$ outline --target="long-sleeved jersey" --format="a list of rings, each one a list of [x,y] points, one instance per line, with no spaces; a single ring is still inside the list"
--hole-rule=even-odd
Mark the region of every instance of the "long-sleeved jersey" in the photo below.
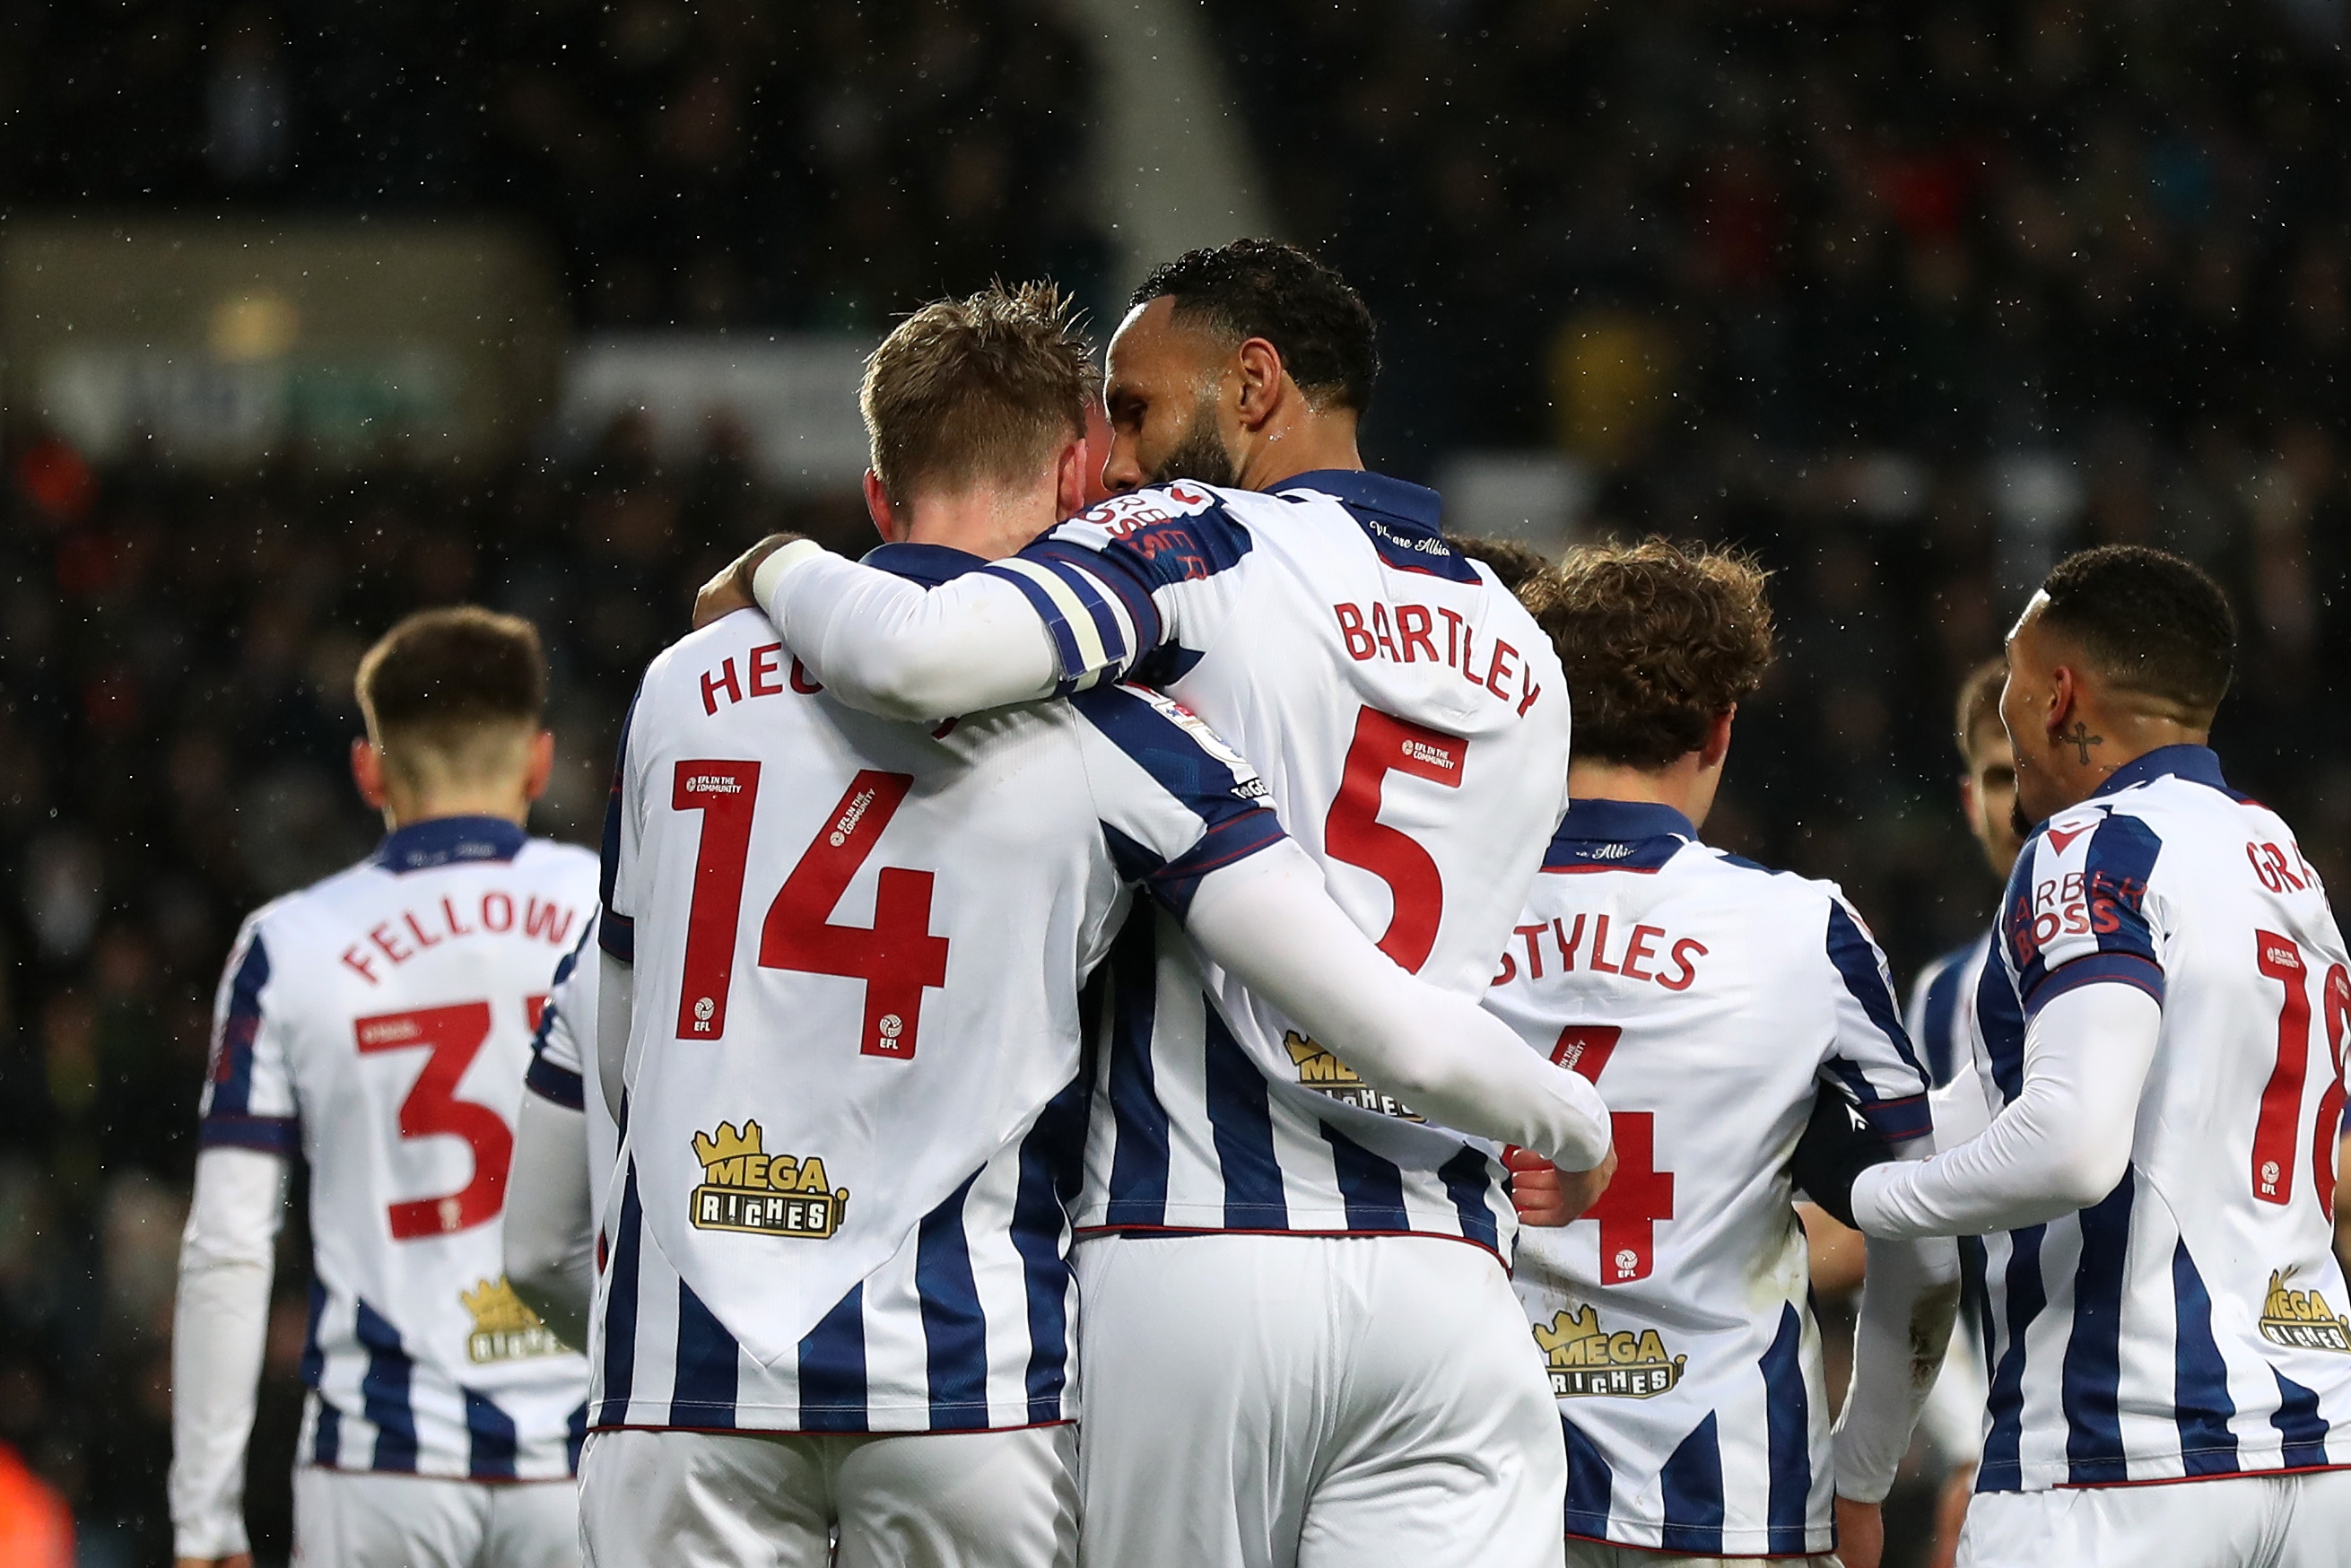
[[[1830,1418],[1802,1231],[1793,1218],[1787,1164],[1823,1087],[1843,1095],[1897,1143],[1928,1134],[1927,1081],[1906,1036],[1880,952],[1834,885],[1766,870],[1702,844],[1687,819],[1665,805],[1579,799],[1552,843],[1486,1003],[1535,1048],[1594,1080],[1612,1109],[1619,1171],[1593,1211],[1565,1228],[1520,1231],[1516,1279],[1559,1402],[1570,1455],[1569,1533],[1630,1546],[1708,1556],[1825,1553],[1834,1542]],[[1881,1495],[1924,1391],[1875,1390],[1898,1415],[1875,1489]]]
[[[308,1164],[314,1279],[302,1375],[310,1391],[298,1452],[304,1462],[329,1468],[492,1479],[558,1479],[572,1472],[584,1425],[587,1365],[518,1301],[504,1279],[499,1233],[515,1120],[534,1029],[557,966],[595,909],[595,858],[494,818],[457,817],[422,821],[392,833],[370,861],[265,906],[247,920],[226,967],[202,1112],[202,1143],[305,1155]]]
[[[1434,493],[1374,474],[1326,471],[1299,475],[1263,495],[1181,482],[1122,496],[1059,527],[1023,552],[924,600],[830,558],[792,565],[762,601],[794,647],[851,701],[923,712],[925,691],[977,706],[1068,692],[1127,674],[1162,686],[1259,764],[1284,824],[1322,868],[1336,903],[1399,964],[1460,995],[1481,991],[1563,807],[1570,719],[1563,678],[1548,640],[1494,576],[1443,542]],[[1504,1249],[1516,1222],[1494,1154],[1369,1087],[1328,1050],[1211,963],[1164,919],[1157,945],[1122,949],[1104,1022],[1078,1223],[1092,1230],[1437,1234]],[[935,633],[927,667],[952,678],[889,690],[892,650]]]

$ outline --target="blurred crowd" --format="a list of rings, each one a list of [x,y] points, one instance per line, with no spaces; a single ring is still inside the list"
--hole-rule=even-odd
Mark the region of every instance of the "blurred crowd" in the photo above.
[[[587,327],[872,326],[904,301],[977,287],[998,272],[1091,283],[1103,268],[1085,159],[1092,112],[1083,43],[1050,0],[866,0],[812,6],[768,0],[317,1],[297,6],[215,0],[0,0],[0,207],[402,213],[490,213],[531,218],[561,258],[577,321]]]
[[[1598,480],[1589,528],[1729,538],[1771,565],[1785,657],[1740,726],[1712,838],[1768,861],[1843,879],[1907,976],[1983,920],[1994,893],[1956,816],[1949,700],[2056,553],[2088,541],[2144,540],[2184,550],[2229,583],[2245,623],[2242,675],[2219,738],[2237,781],[2288,813],[2317,864],[2351,887],[2351,757],[2341,671],[2351,654],[2351,474],[2341,380],[2351,359],[2351,102],[2339,63],[2273,0],[1857,6],[1692,0],[1210,0],[1218,39],[1290,236],[1315,243],[1365,288],[1387,331],[1388,371],[1366,443],[1374,465],[1421,477],[1458,449],[1564,446]],[[532,616],[548,637],[561,765],[538,828],[592,842],[618,718],[644,660],[684,628],[693,586],[745,541],[788,524],[854,551],[869,538],[856,498],[789,499],[764,488],[723,426],[692,461],[663,461],[626,420],[586,455],[479,471],[323,472],[296,458],[234,477],[130,465],[96,469],[55,438],[12,433],[0,505],[0,1434],[74,1502],[89,1563],[162,1558],[171,1291],[214,982],[244,912],[362,855],[377,832],[347,782],[354,661],[406,609],[468,598]],[[446,7],[446,16],[329,0],[290,26],[267,8],[137,0],[101,8],[0,1],[0,205],[486,209],[532,215],[561,253],[580,325],[872,325],[930,294],[1044,271],[1090,291],[1104,267],[1083,182],[1088,79],[1081,42],[1048,0]],[[283,1548],[302,1269],[285,1268],[251,1492],[259,1546]]]

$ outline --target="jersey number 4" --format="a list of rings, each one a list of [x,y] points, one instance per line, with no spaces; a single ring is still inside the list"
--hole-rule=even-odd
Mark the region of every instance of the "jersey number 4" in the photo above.
[[[389,1206],[390,1232],[396,1241],[455,1233],[488,1222],[501,1213],[513,1146],[512,1132],[493,1108],[455,1096],[455,1088],[492,1032],[492,1009],[486,1000],[358,1019],[354,1024],[357,1049],[363,1054],[413,1049],[425,1049],[430,1055],[398,1111],[397,1126],[403,1141],[449,1135],[464,1140],[473,1155],[472,1177],[458,1191],[437,1197],[397,1201]],[[526,1001],[527,1020],[534,1031],[548,998],[535,995]]]
[[[1603,1196],[1583,1217],[1599,1222],[1600,1279],[1604,1284],[1625,1284],[1648,1277],[1654,1266],[1654,1225],[1674,1217],[1675,1177],[1655,1168],[1654,1112],[1612,1112],[1613,1138],[1619,1163],[1615,1176]],[[1572,1024],[1562,1030],[1552,1053],[1552,1061],[1596,1083],[1622,1035],[1620,1027]]]
[[[2256,965],[2262,974],[2283,986],[2276,1058],[2260,1103],[2251,1157],[2252,1192],[2257,1199],[2282,1206],[2290,1203],[2311,1033],[2312,1008],[2307,988],[2308,967],[2299,944],[2285,936],[2256,931]],[[2328,970],[2322,988],[2325,1020],[2333,1070],[2319,1101],[2312,1134],[2311,1171],[2314,1192],[2331,1223],[2335,1213],[2336,1142],[2345,1103],[2344,1069],[2346,1027],[2351,1025],[2351,977],[2340,964]]]
[[[787,877],[762,924],[758,962],[763,967],[858,978],[866,982],[861,1053],[904,1060],[915,1054],[923,990],[945,985],[949,942],[929,931],[935,874],[890,865],[879,870],[872,923],[864,926],[833,924],[831,917],[851,882],[871,855],[914,784],[913,776],[866,769],[856,774]],[[676,1034],[680,1040],[714,1040],[723,1037],[760,768],[757,761],[688,760],[675,764],[672,808],[704,813],[688,925]]]

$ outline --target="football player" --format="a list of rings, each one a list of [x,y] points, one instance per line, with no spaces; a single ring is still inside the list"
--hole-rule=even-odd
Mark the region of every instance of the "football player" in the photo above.
[[[1769,870],[1706,845],[1698,835],[1724,771],[1737,705],[1760,686],[1772,653],[1762,574],[1740,557],[1656,542],[1578,550],[1532,591],[1577,698],[1579,727],[1568,810],[1487,1001],[1533,1048],[1594,1081],[1611,1104],[1620,1166],[1604,1197],[1568,1228],[1520,1232],[1515,1276],[1547,1364],[1569,1454],[1566,1560],[1574,1568],[1762,1557],[1876,1568],[1878,1512],[1926,1396],[1958,1301],[1957,1253],[1948,1242],[1870,1242],[1846,1407],[1832,1437],[1820,1336],[1811,1311],[1806,1241],[1792,1206],[1791,1156],[1824,1103],[1832,1128],[1857,1113],[1886,1145],[1917,1157],[1930,1146],[1926,1077],[1905,1034],[1882,955],[1835,885]],[[1834,1215],[1843,1195],[1806,1166],[1802,1185]]]
[[[308,1160],[313,1278],[303,1378],[309,1388],[294,1482],[296,1562],[366,1568],[419,1563],[549,1568],[578,1561],[574,1473],[585,1416],[587,1364],[515,1297],[502,1272],[499,1230],[524,1070],[551,973],[596,908],[596,859],[585,851],[529,837],[524,824],[551,770],[552,738],[541,726],[546,680],[538,637],[526,621],[460,607],[409,616],[366,653],[356,680],[368,735],[351,748],[357,786],[392,831],[367,862],[266,905],[244,923],[219,991],[193,1206],[183,1247],[174,1343],[174,1450],[169,1489],[180,1563],[244,1563],[243,1478],[289,1160]]]
[[[916,721],[1090,689],[1129,675],[1160,685],[1260,764],[1282,821],[1352,918],[1401,965],[1464,997],[1481,995],[1565,802],[1568,699],[1550,643],[1497,579],[1445,542],[1435,493],[1364,469],[1355,438],[1378,369],[1372,317],[1342,278],[1292,246],[1249,239],[1169,262],[1142,284],[1108,353],[1113,497],[994,566],[935,589],[831,556],[809,541],[768,540],[706,591],[708,611],[756,596],[814,678],[845,703]],[[1164,919],[1121,953],[1092,1101],[1078,1260],[1086,1301],[1085,1561],[1092,1564],[1555,1564],[1564,1475],[1549,1390],[1502,1265],[1515,1221],[1499,1153],[1447,1130],[1435,1107],[1383,1092]]]
[[[1090,1086],[1081,1075],[1081,981],[1109,953],[1133,883],[1147,893],[1172,943],[1276,1005],[1359,1095],[1397,1095],[1492,1136],[1523,1127],[1544,1153],[1588,1168],[1605,1153],[1605,1114],[1590,1086],[1534,1059],[1468,998],[1416,981],[1330,902],[1315,864],[1282,834],[1258,775],[1198,719],[1158,693],[1102,683],[1068,702],[914,724],[848,707],[758,613],[726,615],[664,653],[646,674],[627,732],[608,833],[599,1063],[624,1061],[626,1121],[597,1308],[595,1412],[582,1473],[584,1537],[591,1561],[823,1564],[835,1531],[841,1564],[1042,1564],[1074,1561],[1077,1513],[1068,1217]],[[1047,288],[932,305],[903,323],[870,361],[862,399],[874,452],[867,498],[887,543],[864,570],[914,590],[967,580],[1071,509],[1082,486],[1081,414],[1092,384],[1084,345]],[[1144,1310],[1161,1336],[1192,1334],[1182,1301],[1136,1302],[1087,1289],[1085,1320]],[[1113,965],[1148,977],[1156,962],[1154,915],[1141,915]],[[1374,1155],[1334,1135],[1355,1200],[1378,1200]],[[1207,1094],[1266,1091],[1228,1043]],[[1123,978],[1108,1035],[1136,1028],[1139,986]],[[1087,1397],[1108,1367],[1088,1341]],[[1487,1465],[1541,1464],[1497,1450]]]
[[[1873,1237],[1985,1236],[1991,1373],[1986,1440],[1959,1559],[1979,1566],[2084,1562],[2312,1568],[2351,1561],[2351,1458],[2337,1429],[2351,1415],[2351,1329],[2340,1316],[2345,1278],[2330,1248],[2351,966],[2322,886],[2282,819],[2231,788],[2206,740],[2233,670],[2234,621],[2222,591],[2192,564],[2143,547],[2105,547],[2055,567],[2010,633],[2001,713],[2013,747],[2020,818],[2035,823],[2010,878],[1977,1001],[1977,1066],[1988,1126],[1930,1160],[1865,1171],[1852,1193],[1858,1226]]]

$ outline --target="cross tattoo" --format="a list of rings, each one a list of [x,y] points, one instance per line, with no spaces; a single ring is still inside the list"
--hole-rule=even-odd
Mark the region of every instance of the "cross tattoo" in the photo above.
[[[2085,723],[2077,720],[2071,731],[2064,734],[2062,738],[2076,747],[2080,763],[2086,766],[2090,759],[2088,754],[2089,747],[2104,742],[2104,737],[2089,733]]]

